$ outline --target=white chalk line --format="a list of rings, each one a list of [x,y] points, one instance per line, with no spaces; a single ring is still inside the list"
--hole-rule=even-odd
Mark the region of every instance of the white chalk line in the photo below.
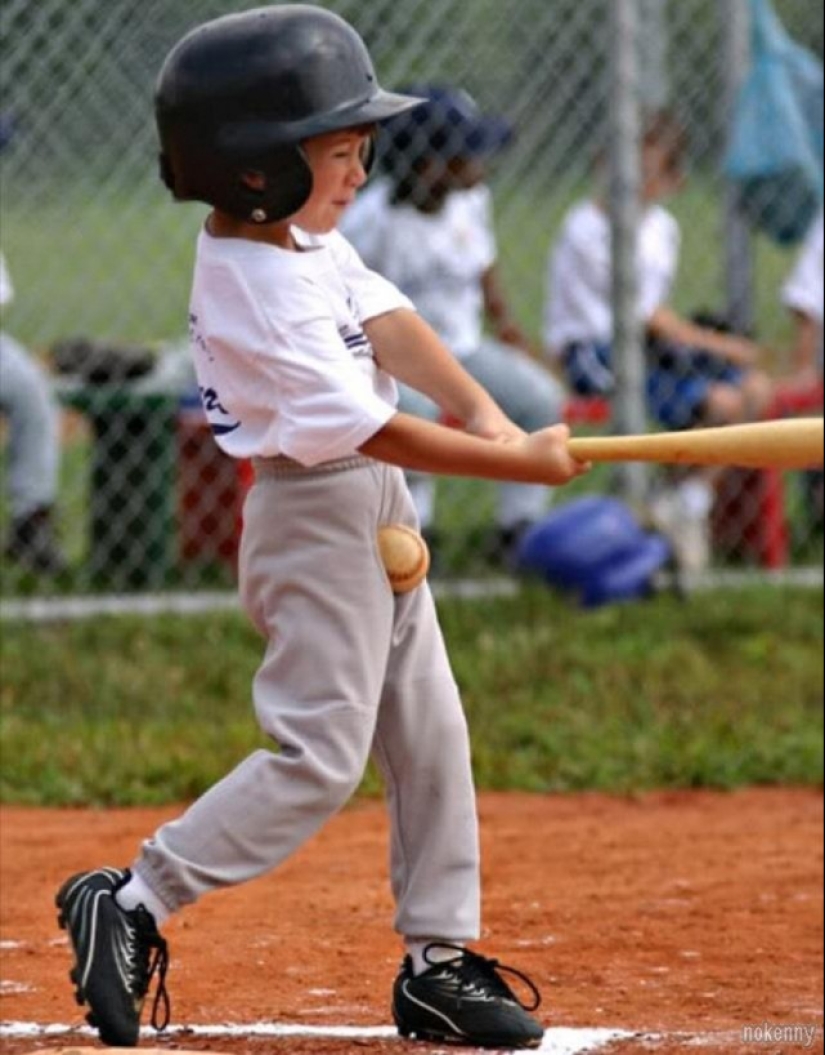
[[[700,1033],[651,1033],[603,1028],[547,1028],[541,1047],[531,1050],[532,1055],[594,1055],[612,1045],[634,1040],[653,1050],[676,1042],[697,1050],[708,1047],[733,1047],[742,1043],[742,1031],[734,1030]],[[143,1039],[200,1037],[204,1038],[281,1040],[289,1038],[302,1039],[352,1040],[361,1043],[371,1040],[393,1040],[399,1037],[394,1027],[316,1026],[281,1023],[259,1022],[250,1024],[203,1025],[170,1027],[160,1035],[147,1026],[140,1031]],[[90,1027],[15,1021],[0,1022],[0,1040],[62,1038],[70,1042],[79,1037],[97,1038],[97,1033]],[[520,1055],[517,1050],[499,1055]],[[823,1036],[820,1028],[816,1036]]]
[[[393,1027],[358,1027],[342,1026],[318,1027],[301,1025],[261,1022],[245,1025],[201,1025],[169,1028],[162,1036],[196,1036],[212,1038],[312,1039],[389,1040],[399,1037]],[[590,1055],[617,1041],[639,1036],[622,1030],[554,1028],[546,1030],[544,1041],[539,1049],[532,1049],[532,1055]],[[38,1039],[68,1035],[76,1036],[96,1036],[96,1032],[87,1027],[73,1027],[59,1024],[43,1025],[35,1022],[0,1022],[0,1039]],[[157,1038],[155,1031],[146,1027],[140,1032],[145,1039]]]
[[[224,611],[240,611],[240,602],[236,591],[199,591],[169,592],[137,594],[67,595],[4,599],[0,603],[0,621],[28,621],[39,622],[60,621],[124,615],[153,616],[164,614],[188,615]],[[686,575],[684,585],[688,592],[738,588],[754,585],[821,589],[823,568],[802,566],[773,571],[712,569],[708,572]],[[435,598],[475,599],[514,596],[520,589],[519,581],[511,577],[501,576],[492,578],[447,580],[433,580],[430,585]]]
[[[164,614],[187,615],[241,610],[239,597],[236,591],[207,591],[169,592],[142,594],[108,594],[40,596],[0,600],[0,621],[24,621],[41,622],[79,620],[107,616],[155,616]],[[431,588],[435,597],[450,597],[469,600],[513,595],[518,592],[518,584],[513,578],[489,578],[431,582]]]

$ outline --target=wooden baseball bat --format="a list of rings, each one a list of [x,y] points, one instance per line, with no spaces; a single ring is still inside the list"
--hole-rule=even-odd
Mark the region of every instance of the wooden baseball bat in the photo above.
[[[603,437],[576,437],[568,440],[568,448],[572,456],[581,461],[640,461],[697,465],[721,465],[750,468],[802,469],[823,464],[823,418],[794,418],[746,424],[637,435],[619,435]]]

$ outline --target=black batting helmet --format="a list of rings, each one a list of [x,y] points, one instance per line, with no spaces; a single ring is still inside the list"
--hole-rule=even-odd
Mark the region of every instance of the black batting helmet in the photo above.
[[[288,4],[224,16],[193,29],[170,51],[160,72],[155,95],[156,120],[161,142],[161,176],[177,200],[201,200],[240,219],[263,224],[285,218],[300,210],[312,191],[312,175],[300,145],[305,139],[323,133],[380,122],[417,106],[421,99],[386,92],[379,86],[367,48],[356,31],[339,16],[309,4]],[[249,187],[241,176],[252,169],[266,176],[261,191]]]

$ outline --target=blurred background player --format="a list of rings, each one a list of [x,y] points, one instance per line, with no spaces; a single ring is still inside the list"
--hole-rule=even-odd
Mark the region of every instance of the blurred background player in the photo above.
[[[650,417],[664,428],[674,430],[702,426],[730,424],[760,418],[772,400],[773,386],[768,374],[756,367],[762,353],[757,343],[715,325],[702,325],[683,317],[669,304],[679,266],[681,235],[677,219],[660,203],[683,187],[685,135],[679,123],[668,113],[652,115],[645,123],[642,146],[642,213],[639,234],[639,312],[645,328],[647,360],[646,393]],[[561,365],[570,388],[579,395],[611,397],[616,385],[611,352],[613,340],[611,226],[605,195],[600,191],[593,197],[575,205],[565,217],[558,240],[551,250],[547,277],[544,337],[548,354]],[[709,517],[714,493],[709,474],[692,472],[656,497],[651,508],[656,521],[674,540],[683,568],[700,571],[709,561]]]
[[[482,114],[468,93],[449,87],[427,85],[411,87],[409,92],[426,100],[421,106],[388,122],[380,131],[378,141],[379,176],[359,196],[342,223],[342,230],[368,266],[392,281],[411,300],[472,377],[482,384],[511,420],[529,433],[561,421],[564,392],[556,377],[531,357],[535,351],[510,312],[496,265],[497,252],[490,188],[484,183],[486,161],[510,143],[513,130],[503,118]],[[496,526],[485,547],[487,557],[494,563],[507,564],[522,532],[545,513],[548,503],[547,487],[504,483],[498,487]],[[438,557],[438,540],[435,530],[435,479],[411,473],[409,481],[422,527]],[[441,411],[433,402],[407,386],[401,386],[400,409],[436,421]]]
[[[793,338],[790,357],[791,379],[790,385],[806,395],[806,403],[812,393],[817,393],[821,404],[823,377],[823,320],[825,316],[823,286],[824,279],[823,248],[825,224],[821,212],[808,234],[795,264],[782,290],[782,301],[793,319]],[[804,473],[806,503],[810,521],[821,530],[823,522],[823,471],[819,469]]]
[[[5,471],[11,522],[4,548],[5,556],[37,574],[55,575],[62,571],[66,563],[57,541],[55,526],[55,514],[60,456],[60,415],[47,372],[27,349],[10,335],[0,329],[0,410],[8,422],[8,440]],[[0,308],[6,309],[13,299],[14,291],[5,260],[0,254]]]

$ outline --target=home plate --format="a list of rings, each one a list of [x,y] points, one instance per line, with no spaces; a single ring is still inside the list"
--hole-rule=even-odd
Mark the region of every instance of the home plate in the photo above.
[[[186,1029],[189,1036],[196,1035],[215,1039],[264,1037],[272,1039],[287,1038],[349,1039],[358,1042],[370,1040],[399,1040],[397,1030],[392,1027],[363,1027],[341,1026],[318,1027],[263,1022],[249,1025],[196,1026]],[[597,1029],[547,1028],[541,1047],[530,1050],[541,1055],[588,1055],[599,1051],[612,1043],[638,1035],[621,1030]],[[187,1055],[177,1049],[173,1055]]]
[[[171,1038],[180,1033],[190,1036],[219,1039],[266,1038],[275,1040],[289,1038],[350,1039],[356,1041],[398,1039],[397,1031],[390,1027],[313,1027],[273,1023],[256,1023],[247,1025],[200,1025],[178,1030],[173,1028],[163,1034]],[[619,1030],[554,1028],[547,1029],[541,1047],[531,1051],[536,1055],[588,1055],[599,1051],[612,1043],[633,1037],[638,1035]],[[75,1030],[68,1026],[39,1026],[34,1023],[5,1023],[0,1024],[0,1037],[35,1037],[56,1036],[61,1033],[80,1032],[86,1035],[94,1035],[90,1029]],[[217,1049],[207,1052],[175,1047],[140,1047],[140,1055],[223,1055]],[[74,1045],[51,1049],[45,1054],[42,1048],[25,1055],[100,1055],[100,1048],[87,1047]],[[157,1036],[154,1031],[142,1030],[143,1037],[154,1040]]]

